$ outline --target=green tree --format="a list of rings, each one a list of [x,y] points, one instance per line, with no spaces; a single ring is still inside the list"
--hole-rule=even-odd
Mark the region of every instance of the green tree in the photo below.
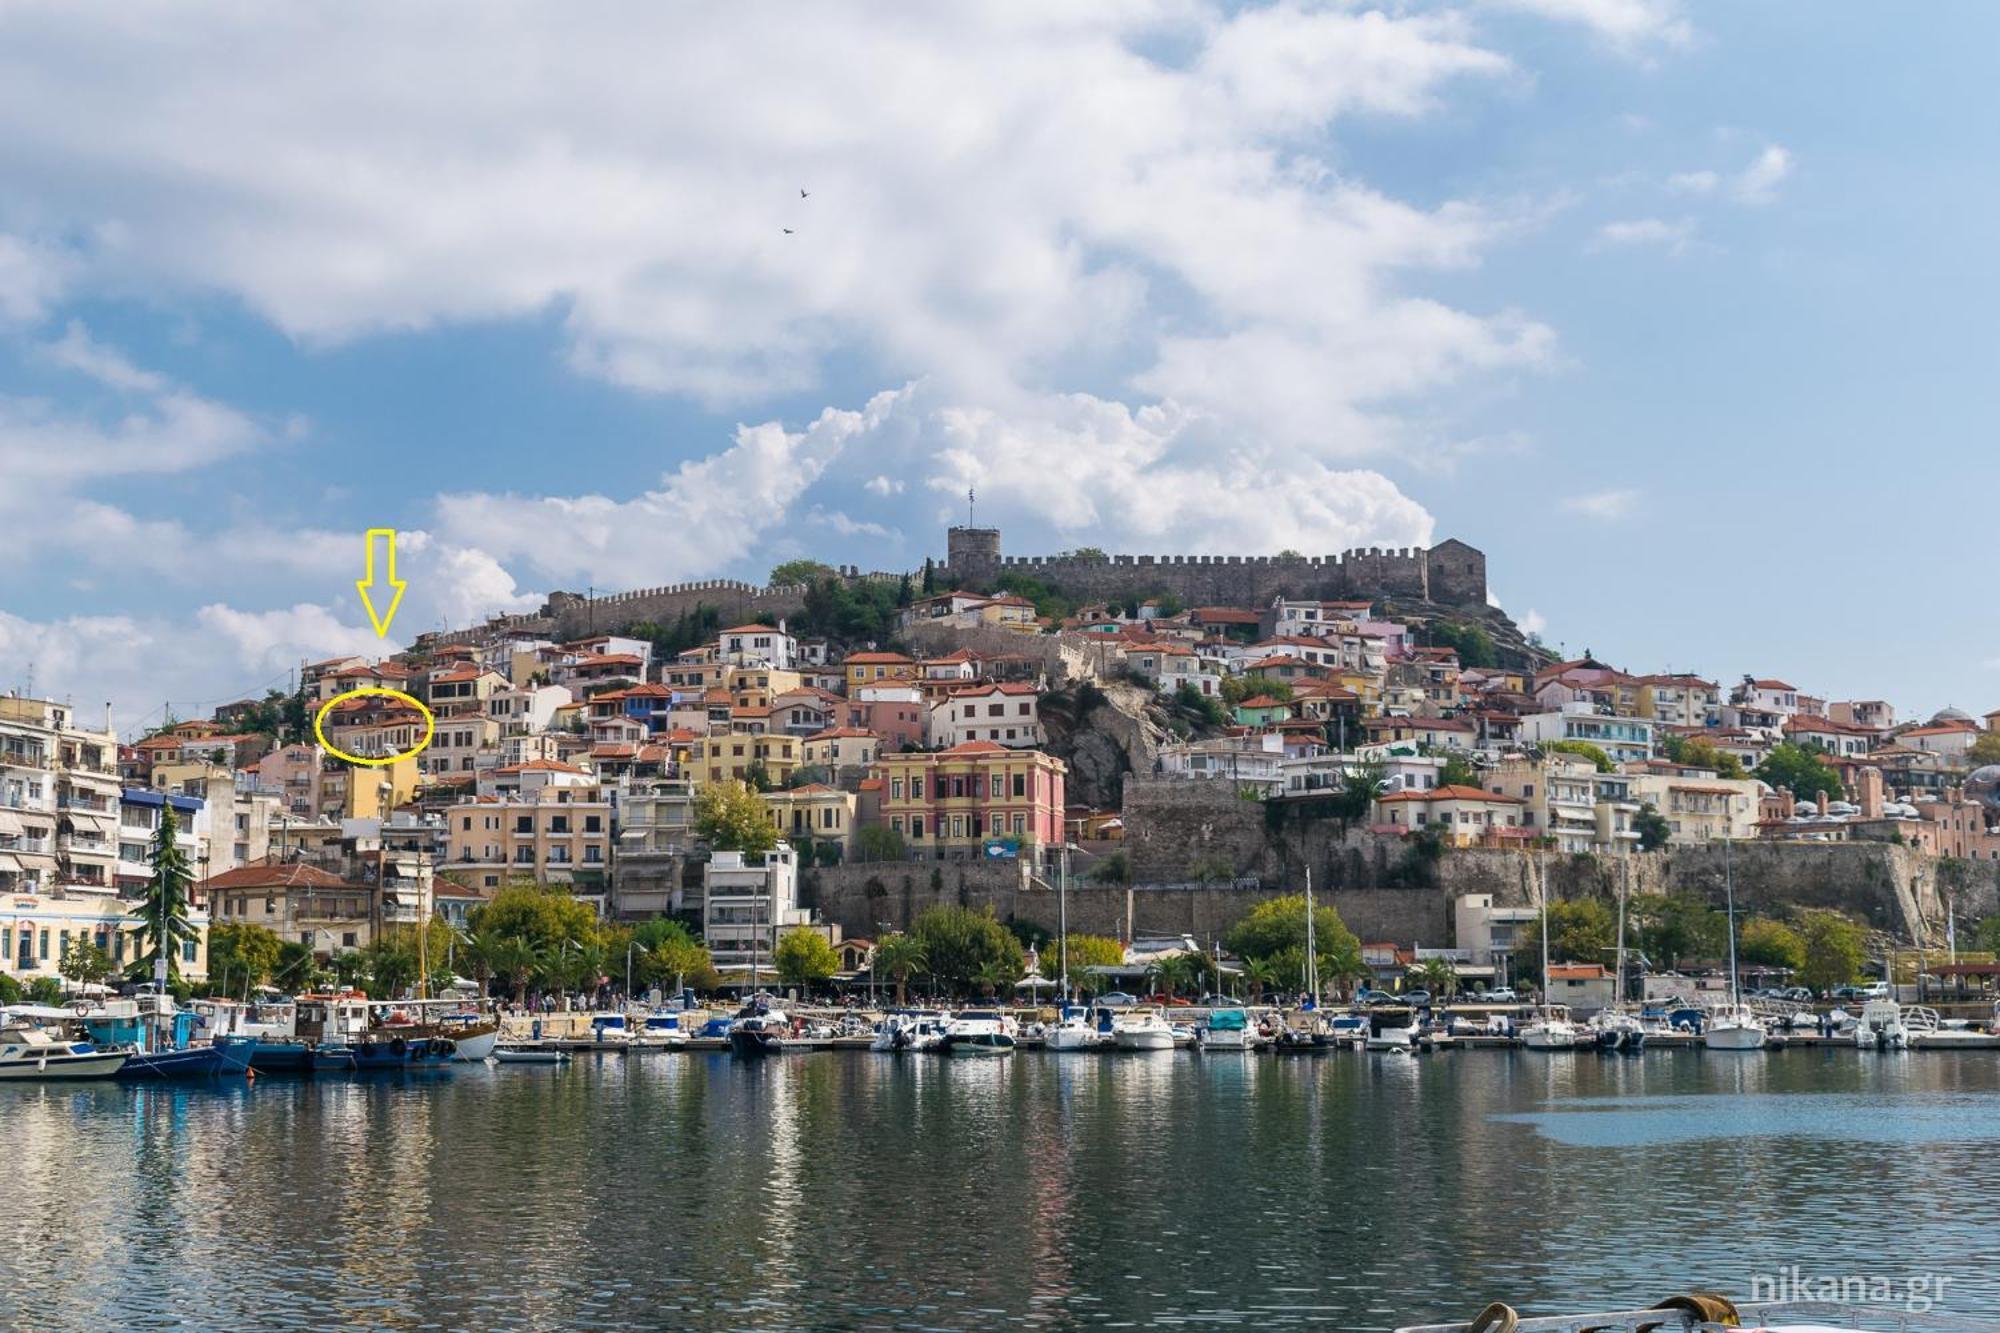
[[[922,942],[910,934],[894,932],[877,939],[870,964],[878,975],[890,977],[896,988],[896,1001],[899,1006],[906,1004],[907,983],[912,976],[919,974],[927,967],[927,959]]]
[[[1805,945],[1798,933],[1784,923],[1766,918],[1751,918],[1743,923],[1739,931],[1737,952],[1740,963],[1800,971],[1805,965]]]
[[[1666,895],[1636,895],[1628,901],[1628,920],[1639,948],[1656,967],[1676,970],[1684,959],[1714,959],[1726,952],[1726,921],[1723,914],[1698,897],[1684,894]]]
[[[907,845],[901,832],[885,824],[872,824],[861,827],[856,834],[856,848],[861,859],[865,861],[900,861],[907,858]]]
[[[1250,961],[1271,960],[1287,984],[1303,980],[1306,930],[1305,896],[1285,895],[1256,904],[1225,936],[1224,942],[1229,952]],[[1339,981],[1363,975],[1359,942],[1332,907],[1314,906],[1314,945],[1319,961],[1318,969],[1323,983]]]
[[[922,573],[921,584],[921,596],[930,597],[936,593],[935,565],[931,557],[926,557]]]
[[[1105,988],[1097,983],[1103,979],[1087,972],[1090,967],[1114,967],[1122,965],[1125,959],[1125,948],[1121,942],[1111,938],[1086,934],[1072,934],[1067,937],[1067,965],[1072,984],[1094,990]],[[1062,966],[1060,958],[1051,953],[1044,958],[1044,972],[1054,977]]]
[[[317,989],[325,983],[328,977],[328,970],[321,965],[310,946],[297,940],[281,941],[278,958],[271,972],[270,984],[290,994]]]
[[[1818,751],[1787,741],[1772,748],[1756,769],[1756,776],[1774,788],[1790,790],[1799,801],[1814,801],[1822,792],[1832,799],[1838,799],[1843,791],[1837,775]]]
[[[644,984],[692,988],[699,991],[711,990],[720,983],[709,950],[683,923],[667,918],[655,918],[641,923],[633,929],[632,938],[644,952],[635,959],[635,974]]]
[[[564,942],[581,944],[594,938],[598,928],[597,916],[590,906],[576,899],[565,888],[517,881],[500,888],[491,902],[473,910],[467,922],[475,936],[488,933],[521,940],[537,951],[552,949]]]
[[[1616,771],[1616,765],[1602,748],[1587,741],[1567,740],[1544,742],[1540,748],[1545,752],[1559,753],[1575,755],[1589,760],[1599,772],[1609,773]]]
[[[406,936],[403,931],[386,930],[360,951],[364,986],[371,999],[386,1000],[399,998],[411,992],[418,980],[419,967],[413,932]]]
[[[1188,994],[1200,994],[1217,973],[1214,962],[1199,950],[1183,952],[1165,956],[1152,965],[1151,973],[1156,984],[1169,996]]]
[[[63,1001],[62,985],[55,977],[43,976],[34,979],[27,989],[25,998],[30,1003],[49,1006],[60,1005]]]
[[[1632,828],[1638,835],[1639,850],[1649,852],[1659,850],[1669,844],[1672,834],[1671,824],[1651,802],[1643,804],[1633,821]]]
[[[1740,761],[1735,755],[1719,750],[1710,740],[1669,733],[1662,738],[1662,750],[1665,757],[1677,764],[1714,771],[1720,779],[1739,780],[1749,776]]]
[[[1090,868],[1085,877],[1095,883],[1120,884],[1127,882],[1129,865],[1127,856],[1122,849],[1108,854]]]
[[[839,968],[839,955],[821,933],[804,927],[799,927],[786,932],[779,940],[773,953],[773,962],[781,980],[787,984],[809,987],[832,976]]]
[[[1550,962],[1605,963],[1616,948],[1616,925],[1612,908],[1598,898],[1576,898],[1550,902],[1547,908]],[[1517,939],[1513,952],[1516,974],[1541,979],[1541,920],[1537,918],[1529,923]]]
[[[1173,697],[1173,706],[1176,712],[1199,726],[1212,730],[1219,729],[1228,724],[1228,715],[1214,697],[1204,694],[1192,684],[1183,681],[1177,688]]]
[[[239,994],[267,982],[280,963],[283,943],[273,931],[255,923],[222,921],[211,925],[208,937],[208,975],[221,994]]]
[[[2000,763],[2000,732],[1987,731],[1979,735],[1967,750],[1967,760],[1972,767],[1980,767]]]
[[[800,584],[810,584],[821,580],[837,578],[837,571],[822,562],[807,558],[800,558],[780,563],[771,570],[768,582],[774,586],[786,586]]]
[[[178,845],[178,821],[172,804],[164,804],[152,844],[151,859],[152,873],[137,909],[141,921],[134,929],[134,957],[126,972],[133,979],[152,979],[156,973],[155,962],[165,955],[168,981],[177,980],[184,946],[197,938],[189,913],[189,895],[193,879],[185,854]]]
[[[1477,625],[1455,622],[1435,622],[1428,628],[1428,639],[1432,646],[1450,647],[1454,649],[1463,668],[1489,668],[1497,665],[1498,657],[1492,638],[1485,629]]]
[[[705,784],[696,790],[693,805],[695,833],[715,851],[742,851],[748,857],[768,851],[776,845],[778,836],[764,803],[750,786],[740,781],[729,780]]]
[[[1293,687],[1285,681],[1259,674],[1226,677],[1221,684],[1221,691],[1224,702],[1232,709],[1242,703],[1245,699],[1266,696],[1281,702],[1289,702],[1293,697]]]
[[[1375,803],[1387,790],[1387,769],[1383,760],[1373,759],[1364,761],[1352,769],[1343,772],[1341,785],[1330,801],[1332,814],[1343,826],[1371,817]]]
[[[108,952],[88,936],[79,935],[72,938],[63,950],[58,969],[63,977],[81,986],[96,986],[105,982],[113,972],[114,965]],[[211,934],[211,960],[214,954]]]
[[[1433,997],[1449,998],[1459,990],[1460,980],[1456,967],[1449,958],[1433,957],[1422,961],[1409,971],[1408,978],[1414,984],[1430,992]]]
[[[1439,784],[1447,786],[1465,786],[1478,788],[1482,786],[1480,775],[1468,757],[1454,752],[1447,755],[1439,773]]]
[[[1804,985],[1817,991],[1851,983],[1859,976],[1866,954],[1866,934],[1860,925],[1832,910],[1811,910],[1799,913],[1795,926],[1803,949],[1803,962],[1798,979]]]
[[[976,980],[987,963],[997,964],[1009,986],[1025,973],[1025,957],[1019,941],[990,911],[976,912],[967,908],[947,905],[930,908],[916,918],[910,933],[920,942],[930,974],[938,984],[955,993],[964,993]]]
[[[25,991],[19,980],[5,973],[0,973],[0,1005],[15,1005],[23,1002]]]

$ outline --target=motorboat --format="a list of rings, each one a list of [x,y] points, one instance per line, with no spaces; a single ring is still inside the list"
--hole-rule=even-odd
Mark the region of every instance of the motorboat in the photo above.
[[[639,1030],[633,1038],[634,1043],[642,1046],[674,1048],[684,1047],[689,1039],[688,1033],[680,1025],[680,1013],[668,1010],[652,1010],[643,1015]]]
[[[1906,1050],[1910,1043],[1910,1030],[1905,1021],[1903,1007],[1894,999],[1879,998],[1866,1001],[1853,1032],[1853,1041],[1857,1048],[1867,1050]]]
[[[629,1045],[632,1039],[632,1032],[623,1013],[599,1013],[590,1016],[591,1044],[601,1047],[612,1048],[622,1048]]]
[[[248,1070],[258,1039],[240,1035],[218,1035],[209,1041],[196,1041],[197,1030],[208,1026],[208,1020],[191,1009],[179,1008],[171,995],[146,993],[128,998],[104,1000],[93,1007],[81,1006],[76,1019],[97,1049],[125,1049],[130,1055],[115,1077],[125,1081],[163,1081],[241,1075]]]
[[[40,1024],[45,1021],[65,1021],[71,1017],[66,1011],[47,1007],[25,1006],[7,1010],[0,1022],[0,1080],[33,1081],[113,1078],[129,1059],[129,1050],[102,1050],[87,1040],[73,1040],[52,1034]]]
[[[740,1058],[758,1058],[783,1053],[791,1043],[791,1023],[788,1015],[778,1008],[747,1006],[729,1027],[727,1038],[732,1054]]]
[[[497,1064],[554,1065],[568,1063],[570,1056],[565,1052],[552,1048],[504,1047],[496,1046],[490,1054],[490,1059]]]
[[[1013,1019],[998,1010],[968,1010],[960,1013],[945,1029],[941,1043],[942,1053],[955,1056],[993,1056],[1011,1054],[1016,1046],[1016,1026]]]
[[[1589,1039],[1584,1029],[1571,1020],[1567,1006],[1545,1005],[1530,1022],[1520,1027],[1520,1040],[1525,1049],[1546,1052],[1571,1051],[1589,1044]]]
[[[1607,1010],[1593,1017],[1590,1028],[1596,1046],[1600,1051],[1623,1054],[1639,1054],[1643,1049],[1647,1034],[1645,1027],[1639,1018],[1623,1010]]]
[[[1064,1005],[1058,1021],[1047,1028],[1044,1034],[1044,1049],[1057,1052],[1072,1052],[1098,1049],[1105,1044],[1104,1037],[1092,1021],[1088,1009],[1079,1005]]]
[[[1725,1006],[1713,1013],[1703,1032],[1703,1045],[1707,1050],[1728,1051],[1748,1051],[1764,1049],[1769,1039],[1766,1030],[1756,1014],[1748,1005],[1739,1003]]]
[[[1413,1026],[1398,1026],[1369,1031],[1363,1042],[1365,1051],[1381,1054],[1414,1054],[1417,1043],[1417,1029]]]
[[[876,1024],[869,1046],[870,1051],[886,1053],[917,1053],[935,1051],[941,1045],[944,1033],[951,1020],[949,1013],[935,1010],[893,1010]]]
[[[1113,1041],[1120,1050],[1135,1051],[1171,1051],[1175,1045],[1174,1030],[1159,1010],[1151,1008],[1138,1008],[1122,1012],[1113,1022]]]
[[[1200,1047],[1205,1051],[1231,1051],[1246,1052],[1254,1049],[1257,1034],[1246,1010],[1241,1008],[1221,1008],[1211,1012],[1206,1023],[1199,1029]]]

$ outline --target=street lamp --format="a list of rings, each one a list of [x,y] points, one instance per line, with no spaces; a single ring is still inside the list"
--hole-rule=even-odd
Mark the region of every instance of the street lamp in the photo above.
[[[632,964],[634,951],[650,953],[645,946],[639,945],[635,939],[628,942],[626,966],[625,995],[628,1009],[631,1003],[633,994],[632,983]]]

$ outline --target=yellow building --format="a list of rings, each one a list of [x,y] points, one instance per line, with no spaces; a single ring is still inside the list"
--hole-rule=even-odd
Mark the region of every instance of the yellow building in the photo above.
[[[863,652],[850,655],[843,664],[849,697],[855,697],[862,686],[887,682],[918,680],[921,666],[914,660],[901,654],[882,652]]]
[[[570,884],[580,896],[606,892],[611,858],[612,806],[597,786],[570,787],[546,786],[512,798],[480,797],[446,810],[447,866],[461,882],[481,888],[498,888],[511,878],[527,878],[543,884]]]
[[[851,852],[855,823],[856,795],[824,784],[814,783],[795,788],[771,791],[763,795],[763,801],[780,836],[795,843],[803,837],[809,837],[817,843],[834,843],[841,847],[843,854]]]
[[[405,757],[387,765],[364,767],[329,758],[324,763],[319,774],[317,813],[322,820],[371,819],[382,817],[386,808],[393,809],[413,799],[418,788],[420,770],[418,757]]]
[[[730,733],[712,734],[701,741],[693,775],[698,782],[748,781],[752,767],[759,764],[772,786],[784,786],[801,762],[802,743],[800,738],[788,735]]]

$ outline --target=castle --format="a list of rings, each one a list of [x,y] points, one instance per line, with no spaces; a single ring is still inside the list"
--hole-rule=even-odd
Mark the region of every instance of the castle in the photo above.
[[[1453,538],[1428,548],[1363,548],[1327,556],[1142,556],[1072,553],[1042,557],[1005,557],[998,528],[952,527],[947,532],[947,559],[933,579],[939,589],[991,590],[1008,574],[1026,576],[1078,600],[1108,600],[1171,594],[1187,605],[1262,608],[1279,596],[1352,600],[1388,598],[1483,610],[1487,600],[1485,553]],[[726,622],[795,615],[804,607],[804,585],[763,586],[737,580],[710,579],[587,598],[572,592],[554,592],[536,614],[500,617],[476,629],[418,636],[418,648],[473,641],[494,630],[521,630],[570,639],[588,632],[610,632],[638,622],[668,623],[700,606],[713,607]],[[836,573],[847,581],[894,577],[842,566]]]

